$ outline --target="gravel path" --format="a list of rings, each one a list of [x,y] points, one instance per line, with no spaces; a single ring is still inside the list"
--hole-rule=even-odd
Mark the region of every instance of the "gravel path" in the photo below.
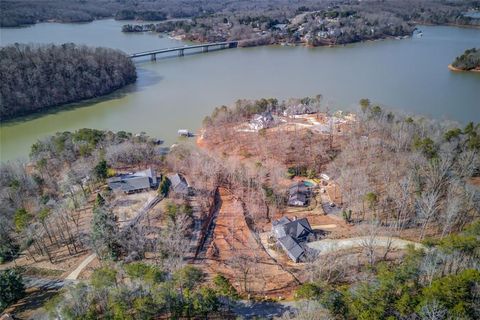
[[[65,279],[68,280],[76,280],[81,272],[89,263],[93,261],[96,256],[96,254],[94,253],[85,258],[75,270],[68,275]]]
[[[355,238],[339,239],[327,239],[311,242],[306,245],[311,248],[320,251],[320,254],[325,254],[336,251],[354,248],[362,247],[364,242],[370,237],[353,237]],[[398,238],[380,237],[376,237],[375,242],[375,246],[382,247],[387,246],[391,240],[391,247],[397,249],[403,249],[407,247],[407,245],[414,245],[416,249],[424,247],[419,243],[411,241],[405,240]]]

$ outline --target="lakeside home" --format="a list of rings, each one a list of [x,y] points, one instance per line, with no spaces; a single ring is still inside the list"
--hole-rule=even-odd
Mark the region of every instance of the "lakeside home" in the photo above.
[[[313,114],[318,112],[317,108],[311,105],[301,104],[296,104],[298,105],[293,105],[286,108],[283,113],[284,116],[288,116],[293,117],[298,115],[302,115]]]
[[[158,180],[154,171],[152,168],[150,168],[145,170],[132,173],[124,174],[119,175],[115,177],[107,179],[107,182],[110,189],[115,190],[120,190],[127,194],[130,194],[140,192],[147,191],[158,186]]]
[[[253,119],[250,121],[249,125],[251,129],[256,131],[273,127],[277,124],[277,122],[273,116],[271,112],[265,112],[261,114],[254,115]]]

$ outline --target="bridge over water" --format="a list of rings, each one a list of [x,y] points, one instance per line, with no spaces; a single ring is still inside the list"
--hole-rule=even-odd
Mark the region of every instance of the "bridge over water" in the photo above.
[[[179,47],[169,48],[147,51],[131,54],[130,57],[131,59],[143,57],[150,56],[152,61],[156,61],[156,56],[162,54],[173,52],[177,52],[179,56],[184,56],[185,51],[197,49],[202,49],[202,52],[208,52],[210,49],[215,50],[219,50],[232,48],[236,48],[238,45],[238,41],[227,41],[221,42],[210,43],[195,45]]]

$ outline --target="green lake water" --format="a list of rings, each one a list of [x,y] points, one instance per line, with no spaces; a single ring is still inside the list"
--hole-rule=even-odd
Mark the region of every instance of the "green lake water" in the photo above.
[[[278,97],[279,99],[321,94],[325,97],[323,104],[331,109],[354,109],[359,99],[365,97],[390,108],[432,117],[451,119],[463,124],[469,121],[480,121],[480,73],[456,73],[448,70],[447,65],[467,48],[480,47],[480,29],[420,26],[424,37],[361,43],[333,48],[282,47],[278,46],[233,49],[164,59],[150,62],[148,58],[137,61],[138,79],[136,83],[105,97],[78,104],[56,108],[51,111],[0,124],[0,159],[4,161],[27,156],[32,143],[38,139],[58,131],[73,130],[84,127],[146,133],[165,140],[167,145],[176,142],[178,128],[194,130],[200,128],[202,119],[217,106],[230,104],[240,98]],[[1,46],[15,42],[28,43],[61,43],[68,42],[117,48],[129,53],[183,45],[186,43],[149,33],[141,34],[125,34],[120,31],[122,22],[111,20],[101,20],[90,23],[82,24],[43,23],[24,28],[0,29]]]

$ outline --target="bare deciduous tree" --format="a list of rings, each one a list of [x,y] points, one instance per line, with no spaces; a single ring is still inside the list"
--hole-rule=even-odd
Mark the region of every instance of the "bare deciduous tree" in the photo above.
[[[422,193],[417,199],[417,213],[422,222],[421,232],[419,238],[420,240],[424,238],[425,232],[431,219],[436,215],[440,207],[440,195],[439,191],[433,190]]]
[[[422,306],[422,307],[420,311],[420,316],[422,320],[441,320],[446,319],[447,315],[447,310],[443,307],[441,305],[438,301],[432,301]]]
[[[231,260],[227,262],[230,266],[237,270],[240,274],[244,292],[247,293],[249,292],[249,287],[250,277],[249,277],[251,273],[253,268],[255,268],[254,260],[249,255],[243,254],[235,255]]]

